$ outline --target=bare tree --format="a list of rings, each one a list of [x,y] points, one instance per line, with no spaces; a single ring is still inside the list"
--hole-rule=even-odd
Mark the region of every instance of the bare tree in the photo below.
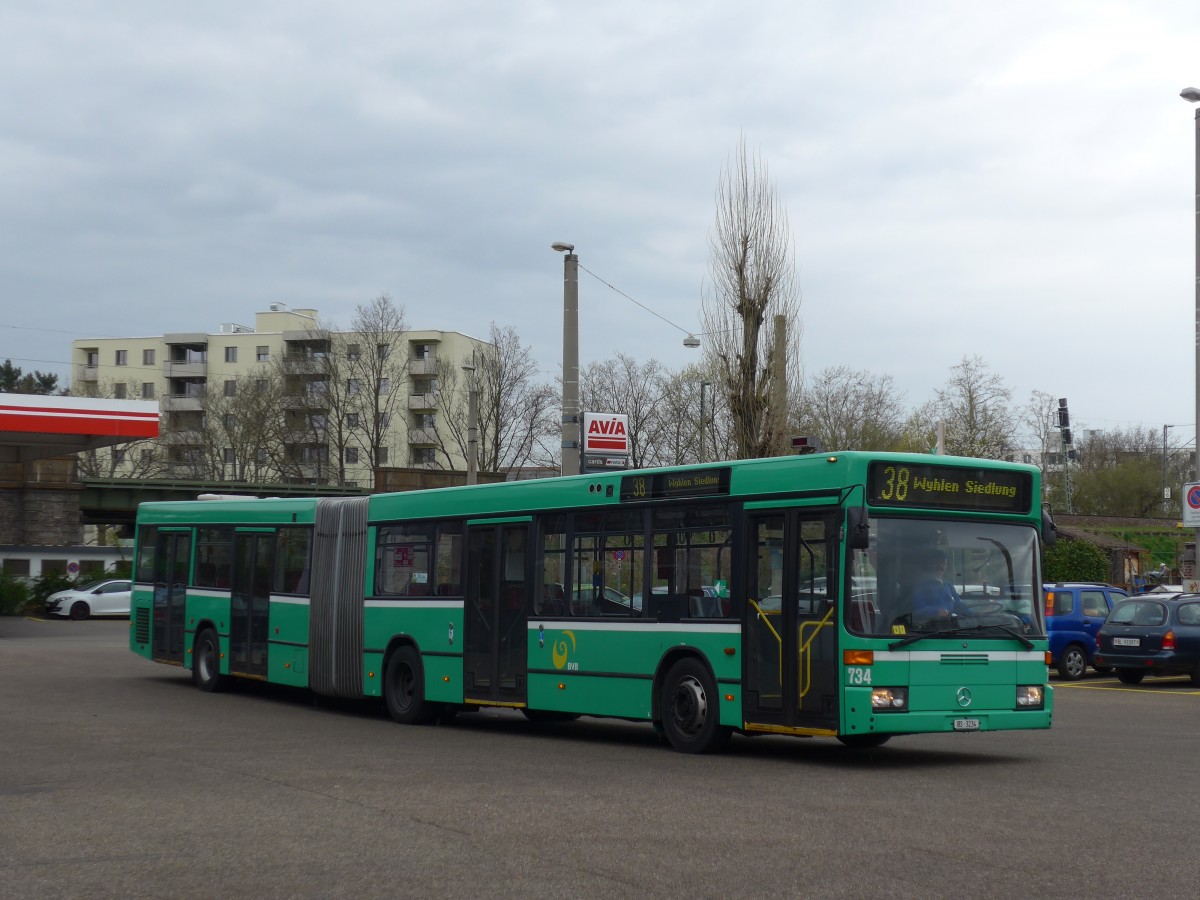
[[[702,295],[702,321],[706,336],[706,353],[716,360],[729,409],[737,458],[761,457],[776,454],[787,431],[787,412],[771,402],[777,380],[782,377],[794,384],[799,384],[799,299],[791,234],[786,213],[759,154],[748,155],[744,135],[719,180],[716,195],[716,222],[709,236],[711,284]],[[782,315],[788,333],[779,347],[774,318]]]
[[[439,436],[441,455],[447,468],[453,468],[456,461],[466,458],[468,450],[467,397],[472,376],[478,393],[478,460],[480,471],[509,471],[529,465],[547,465],[558,458],[558,450],[549,443],[560,434],[557,412],[559,395],[553,385],[537,382],[538,368],[530,347],[523,345],[515,329],[491,324],[489,344],[476,349],[472,357],[462,360],[438,359],[438,384]],[[469,377],[462,370],[463,365],[474,365],[473,375]]]
[[[890,375],[875,375],[870,372],[839,366],[821,370],[800,395],[797,414],[799,432],[817,438],[821,447],[827,449],[894,450],[901,444],[907,411]]]
[[[79,477],[90,478],[150,478],[161,477],[165,472],[164,454],[154,438],[124,443],[116,446],[91,447],[76,454],[76,470]],[[116,382],[111,379],[103,379],[98,382],[72,385],[71,396],[113,399],[124,399],[126,387],[123,383],[119,391]]]
[[[345,366],[348,377],[349,404],[358,416],[358,426],[353,432],[372,469],[387,463],[388,438],[393,428],[393,419],[408,421],[405,400],[407,395],[408,355],[402,339],[407,327],[403,308],[396,306],[388,294],[382,294],[370,303],[358,306],[346,341],[358,341],[358,351],[352,354],[347,346]]]
[[[664,445],[669,417],[663,415],[663,400],[666,377],[661,364],[653,359],[643,364],[619,352],[614,358],[590,364],[580,372],[580,393],[581,409],[593,412],[611,412],[628,416],[630,461],[633,467],[660,465],[670,456]]]
[[[937,392],[935,404],[937,416],[945,425],[945,442],[947,454],[980,458],[1003,459],[1012,450],[1016,428],[1016,417],[1010,408],[1011,390],[1001,376],[993,373],[979,356],[964,357],[959,364],[951,368],[951,376],[945,387]]]

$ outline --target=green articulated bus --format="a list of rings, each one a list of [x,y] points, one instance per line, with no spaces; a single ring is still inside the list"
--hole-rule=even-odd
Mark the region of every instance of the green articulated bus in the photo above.
[[[130,649],[149,660],[183,667],[203,691],[221,690],[237,679],[266,680],[343,698],[381,697],[394,720],[413,724],[489,706],[518,708],[532,721],[602,716],[651,722],[678,751],[718,750],[733,732],[831,737],[851,746],[878,746],[894,735],[1050,727],[1052,703],[1040,586],[1040,541],[1053,537],[1053,524],[1042,510],[1039,471],[1030,466],[952,457],[842,452],[344,498],[292,499],[217,499],[140,505]]]

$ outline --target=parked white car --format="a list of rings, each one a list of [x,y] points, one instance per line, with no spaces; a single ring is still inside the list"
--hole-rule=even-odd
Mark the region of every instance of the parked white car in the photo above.
[[[130,614],[131,600],[131,582],[127,580],[104,579],[52,594],[46,601],[46,613],[50,615],[67,616],[74,620],[81,620],[93,615],[113,616]]]

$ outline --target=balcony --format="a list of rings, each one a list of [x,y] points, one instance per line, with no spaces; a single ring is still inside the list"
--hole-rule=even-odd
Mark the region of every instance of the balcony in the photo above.
[[[181,429],[164,432],[159,438],[168,445],[177,447],[184,446],[202,446],[205,441],[204,431],[188,429]]]
[[[435,392],[426,393],[410,394],[407,408],[414,411],[424,411],[436,409],[436,400],[437,396]]]
[[[207,364],[206,359],[194,360],[166,360],[163,365],[163,373],[165,378],[204,378],[207,374]]]
[[[167,395],[162,397],[160,401],[161,410],[165,412],[175,412],[204,411],[204,394],[198,395]]]
[[[408,443],[413,445],[424,446],[436,446],[439,442],[436,428],[430,427],[413,427],[408,429]]]
[[[76,380],[81,382],[96,383],[98,380],[98,366],[90,364],[78,366]]]
[[[413,376],[433,376],[437,374],[437,357],[433,354],[424,357],[410,360],[408,367],[409,374]]]

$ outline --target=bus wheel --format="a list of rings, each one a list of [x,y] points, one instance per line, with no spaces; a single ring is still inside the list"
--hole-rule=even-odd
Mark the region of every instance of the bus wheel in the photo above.
[[[192,679],[195,686],[206,692],[218,692],[228,688],[229,678],[220,674],[220,648],[218,634],[211,628],[205,628],[198,634],[194,647],[192,665]]]
[[[841,735],[837,738],[844,746],[854,749],[867,749],[881,746],[890,740],[891,735],[875,733],[867,734]]]
[[[720,726],[718,697],[715,685],[705,666],[693,657],[677,661],[670,669],[664,683],[661,701],[661,712],[664,732],[673,749],[686,753],[706,753],[718,750],[729,740],[731,729]]]
[[[404,646],[395,651],[389,659],[385,670],[384,687],[385,700],[389,714],[394,721],[401,724],[420,724],[430,721],[435,711],[424,697],[423,669],[419,655],[413,646]]]

